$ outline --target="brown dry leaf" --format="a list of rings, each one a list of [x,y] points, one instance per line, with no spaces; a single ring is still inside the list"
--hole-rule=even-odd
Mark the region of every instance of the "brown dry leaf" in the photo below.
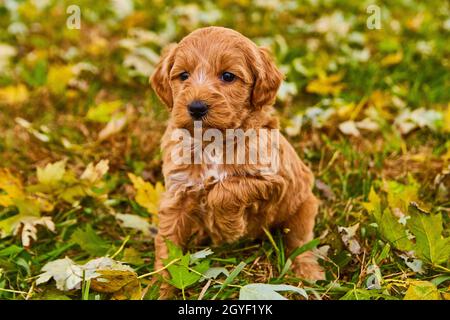
[[[105,293],[113,293],[113,299],[122,300],[128,299],[135,300],[140,300],[142,291],[139,280],[136,273],[131,271],[121,270],[96,270],[97,273],[101,274],[101,276],[91,280],[91,288],[95,291]]]

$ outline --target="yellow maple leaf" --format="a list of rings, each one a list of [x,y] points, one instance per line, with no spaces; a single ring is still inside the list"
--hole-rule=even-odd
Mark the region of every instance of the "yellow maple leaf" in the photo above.
[[[381,65],[384,66],[388,66],[397,64],[401,62],[403,58],[403,53],[402,51],[398,51],[398,52],[385,56],[381,61]]]
[[[87,119],[92,121],[104,123],[108,123],[112,118],[113,114],[117,112],[123,104],[124,103],[120,100],[115,100],[113,101],[109,101],[103,102],[97,105],[93,106],[90,107],[88,112],[86,116]]]
[[[340,83],[343,77],[343,73],[339,73],[332,75],[328,76],[324,74],[319,74],[319,78],[309,82],[305,90],[310,93],[315,93],[321,95],[330,95],[328,94],[336,95],[340,93],[345,86],[344,84]]]
[[[16,86],[7,86],[3,88],[0,88],[0,104],[5,104],[10,105],[19,104],[23,103],[27,101],[29,97],[29,93],[27,88],[24,84],[20,84]]]
[[[39,207],[40,211],[46,212],[50,212],[54,209],[54,205],[45,194],[41,193],[37,193],[32,195],[31,196],[30,194],[28,198],[35,202]]]
[[[372,186],[369,193],[368,200],[370,201],[366,202],[363,202],[362,204],[365,209],[369,212],[373,212],[376,214],[378,214],[381,210],[381,200],[377,193],[375,191],[374,187]]]
[[[70,80],[74,77],[74,73],[72,69],[72,66],[68,65],[57,65],[55,66],[51,66],[48,73],[47,80],[47,85],[52,93],[57,94],[62,94],[65,90]]]
[[[138,177],[131,173],[128,173],[128,176],[132,182],[135,189],[137,193],[135,199],[138,204],[147,209],[148,212],[155,215],[158,213],[158,208],[161,195],[164,191],[163,185],[159,182],[156,183],[154,187],[150,182],[146,182],[140,177]]]
[[[5,207],[10,206],[14,204],[13,199],[20,198],[24,197],[23,187],[20,180],[12,175],[9,170],[5,169],[0,169],[0,205]]]
[[[44,168],[37,168],[37,177],[39,182],[45,185],[53,185],[58,182],[62,179],[66,171],[65,166],[66,162],[65,160],[61,160],[52,164],[51,163],[47,164]]]
[[[447,292],[442,292],[442,295],[445,300],[450,300],[450,286],[447,290]]]
[[[447,152],[442,155],[441,158],[445,161],[450,161],[450,146],[447,150]]]
[[[450,102],[447,107],[447,109],[444,114],[444,131],[449,132],[450,132]]]

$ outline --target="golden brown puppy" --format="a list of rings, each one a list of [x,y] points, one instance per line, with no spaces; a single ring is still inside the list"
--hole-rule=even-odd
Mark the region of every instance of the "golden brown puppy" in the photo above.
[[[283,78],[266,49],[257,47],[253,42],[236,31],[220,27],[209,27],[196,30],[174,45],[167,47],[151,79],[152,88],[172,113],[162,141],[163,163],[166,191],[160,204],[159,217],[159,230],[156,240],[156,269],[161,268],[167,256],[166,238],[180,246],[185,246],[193,236],[211,238],[214,244],[232,242],[244,237],[255,238],[264,235],[264,228],[278,227],[287,231],[286,236],[287,250],[292,250],[311,240],[318,203],[312,192],[313,175],[284,137],[268,135],[268,130],[278,128],[278,120],[271,114],[278,89]],[[238,151],[230,157],[231,161],[204,161],[191,163],[176,161],[173,155],[180,151],[180,140],[174,139],[174,133],[178,130],[183,130],[193,137],[195,132],[194,120],[201,124],[200,132],[204,134],[209,129],[215,129],[226,135],[227,129],[240,129],[244,132],[263,129],[257,136],[266,136],[268,143],[278,141],[271,153],[278,152],[276,171],[265,172],[262,164],[253,162],[246,155],[244,163],[236,161]],[[308,252],[297,257],[293,264],[293,270],[298,276],[308,279],[323,279],[323,272],[312,253]],[[243,143],[247,152],[253,148],[249,138],[243,142],[237,140],[226,146],[222,155],[218,152],[213,153],[221,160]],[[197,149],[206,150],[204,138]],[[224,143],[231,141],[227,137]],[[194,152],[195,147],[188,150]]]

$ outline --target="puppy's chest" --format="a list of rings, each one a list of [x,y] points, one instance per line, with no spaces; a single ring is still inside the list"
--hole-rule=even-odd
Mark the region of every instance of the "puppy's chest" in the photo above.
[[[267,219],[269,210],[268,201],[246,199],[246,190],[230,192],[230,186],[228,179],[233,179],[233,186],[237,179],[247,179],[245,175],[241,176],[242,172],[237,173],[229,170],[220,165],[212,165],[210,166],[205,166],[200,170],[188,170],[175,172],[167,176],[168,190],[175,196],[179,195],[179,199],[190,198],[195,205],[193,207],[189,206],[189,214],[194,216],[198,222],[198,225],[207,230],[214,243],[218,244],[223,243],[229,243],[246,236],[254,238],[257,237],[262,225],[271,224]]]
[[[193,196],[202,196],[207,194],[208,189],[209,189],[218,183],[225,180],[229,175],[222,165],[215,164],[207,165],[197,165],[193,168],[179,169],[169,173],[166,177],[166,187],[169,192],[177,194],[178,193],[187,193]]]

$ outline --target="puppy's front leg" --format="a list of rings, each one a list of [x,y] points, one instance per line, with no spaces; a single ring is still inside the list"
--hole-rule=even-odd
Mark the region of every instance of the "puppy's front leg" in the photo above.
[[[259,230],[267,226],[267,222],[258,214],[253,215],[253,219],[257,219],[259,222],[249,223],[247,213],[253,208],[257,208],[258,204],[273,201],[278,198],[283,188],[283,180],[277,177],[273,177],[269,180],[252,178],[234,177],[230,178],[214,186],[208,195],[207,202],[210,209],[211,216],[209,228],[212,239],[214,243],[233,242],[246,235],[251,237],[257,235],[257,233],[252,234],[252,231]]]
[[[181,201],[173,201],[173,197],[172,199],[167,198],[168,201],[162,200],[159,212],[159,226],[158,233],[155,239],[155,265],[154,269],[158,270],[164,267],[163,259],[164,260],[168,258],[168,249],[166,243],[166,239],[178,246],[184,248],[192,233],[193,227],[193,222],[187,209],[189,207],[188,203]],[[172,297],[174,293],[174,288],[165,282],[160,286],[160,299],[168,299]],[[163,270],[161,273],[165,279],[169,276],[167,270]]]
[[[301,205],[298,211],[287,220],[283,226],[289,230],[286,236],[286,245],[288,250],[291,251],[305,244],[313,239],[313,230],[318,208],[318,200],[311,194]],[[296,275],[309,280],[321,280],[325,278],[324,273],[321,267],[318,263],[313,253],[309,251],[297,256],[293,263],[292,268]]]

